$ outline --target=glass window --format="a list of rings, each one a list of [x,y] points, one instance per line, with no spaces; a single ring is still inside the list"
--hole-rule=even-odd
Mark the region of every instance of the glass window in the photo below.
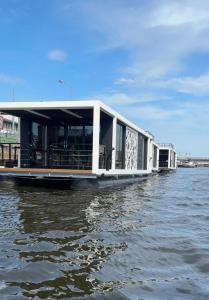
[[[60,148],[64,147],[64,126],[60,125],[61,126],[48,126],[48,144],[49,148],[50,146],[59,147],[57,148],[62,147]]]
[[[137,169],[140,170],[146,170],[147,168],[147,137],[146,137],[140,133],[138,133],[138,156]]]
[[[116,134],[116,168],[119,169],[124,169],[125,167],[125,126],[121,124],[118,123],[117,125]]]
[[[45,166],[46,161],[45,142],[45,126],[41,124],[34,122],[32,122],[31,127],[31,146],[32,144],[30,162],[31,167],[41,167]]]
[[[72,147],[76,149],[82,149],[84,148],[86,150],[92,149],[93,133],[93,126],[69,126],[68,129],[68,147]]]
[[[32,122],[32,127],[31,144],[32,144],[34,148],[43,148],[44,142],[44,126],[35,122]]]
[[[162,167],[168,167],[168,150],[160,150],[159,157],[159,166]]]
[[[157,168],[157,148],[154,144],[153,147],[153,155],[152,153],[153,161],[153,167],[156,168]]]

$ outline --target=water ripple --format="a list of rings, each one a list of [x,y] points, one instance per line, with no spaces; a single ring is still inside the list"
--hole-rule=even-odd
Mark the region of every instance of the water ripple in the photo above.
[[[150,177],[146,181],[123,187],[110,188],[85,192],[51,190],[32,188],[17,188],[10,182],[0,182],[0,295],[2,300],[7,299],[106,299],[169,300],[174,299],[209,300],[209,235],[208,231],[209,217],[209,209],[208,169],[196,168]]]

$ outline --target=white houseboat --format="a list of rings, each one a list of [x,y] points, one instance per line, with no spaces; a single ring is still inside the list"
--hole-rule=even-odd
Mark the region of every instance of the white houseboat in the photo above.
[[[67,181],[67,185],[83,185],[88,184],[105,185],[111,183],[124,182],[142,179],[150,174],[154,171],[158,171],[159,151],[159,146],[154,141],[153,135],[138,127],[100,101],[95,100],[93,101],[53,101],[0,103],[0,111],[19,118],[19,139],[18,144],[10,145],[10,153],[9,158],[5,162],[5,155],[2,149],[1,160],[0,176],[9,176],[21,180],[48,182],[52,179],[61,182]]]
[[[161,143],[163,144],[159,144],[159,171],[164,171],[175,170],[177,167],[177,155],[175,150],[173,144],[169,143]]]

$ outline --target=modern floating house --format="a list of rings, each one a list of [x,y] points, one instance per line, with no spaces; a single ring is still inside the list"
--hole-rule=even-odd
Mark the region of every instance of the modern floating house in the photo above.
[[[29,180],[47,182],[56,180],[60,182],[66,181],[68,185],[87,185],[91,184],[104,185],[120,182],[124,182],[142,179],[155,171],[158,171],[159,167],[158,163],[162,153],[152,134],[138,127],[101,102],[97,100],[93,101],[20,102],[6,103],[0,103],[0,111],[19,118],[19,143],[7,145],[8,157],[5,161],[4,147],[1,144],[1,162],[0,175],[13,177],[18,180]],[[169,163],[171,159],[168,149]]]
[[[177,167],[177,155],[175,150],[173,144],[169,143],[164,143],[166,144],[159,144],[159,171],[164,171],[175,170]]]

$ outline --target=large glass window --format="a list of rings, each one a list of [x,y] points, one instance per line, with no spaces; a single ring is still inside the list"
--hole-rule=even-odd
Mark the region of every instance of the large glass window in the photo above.
[[[137,169],[140,170],[146,170],[147,168],[147,137],[146,137],[140,133],[138,133],[138,156]]]
[[[156,168],[157,168],[157,148],[154,144],[153,147],[153,155],[152,153],[153,161],[153,167]]]
[[[167,150],[160,150],[159,157],[159,166],[162,167],[168,167],[168,155],[169,151]]]
[[[76,169],[91,169],[92,167],[92,152],[93,130],[93,126],[87,125],[80,125],[78,126],[68,126],[68,130],[67,149],[69,150],[68,154],[69,164],[71,168]]]
[[[39,149],[43,149],[44,147],[44,140],[45,126],[41,124],[34,122],[32,122],[31,140],[31,145],[32,143],[33,148]]]
[[[93,126],[75,125],[72,126],[67,124],[63,125],[53,126],[48,126],[48,134],[49,156],[49,165],[56,167],[68,168],[77,169],[91,169],[92,161],[92,144]]]
[[[119,169],[124,169],[125,167],[125,126],[119,123],[117,123],[116,138],[116,168]]]
[[[61,126],[48,126],[48,146],[50,147],[54,146],[55,147],[59,147],[63,148],[65,143],[65,134],[64,125],[59,125]]]
[[[174,168],[176,163],[175,160],[175,152],[171,150],[170,153],[170,167]]]
[[[30,154],[31,166],[37,167],[41,167],[45,166],[46,162],[45,135],[45,128],[46,128],[43,124],[35,123],[37,122],[32,122],[31,127],[31,152]]]
[[[68,147],[71,148],[84,150],[83,149],[89,150],[92,149],[93,130],[93,126],[69,126],[68,129]]]
[[[176,165],[176,153],[174,152],[173,156],[174,154],[173,162],[173,166],[175,169]]]
[[[83,149],[83,147],[92,148],[92,146],[93,126],[73,126],[64,125],[60,126],[49,126],[48,129],[48,143],[49,145],[58,146],[62,148],[66,148]]]
[[[100,135],[99,140],[100,144],[99,149],[99,168],[108,170],[111,169],[112,165],[112,134],[113,122],[113,118],[104,112],[102,111],[100,111]]]

